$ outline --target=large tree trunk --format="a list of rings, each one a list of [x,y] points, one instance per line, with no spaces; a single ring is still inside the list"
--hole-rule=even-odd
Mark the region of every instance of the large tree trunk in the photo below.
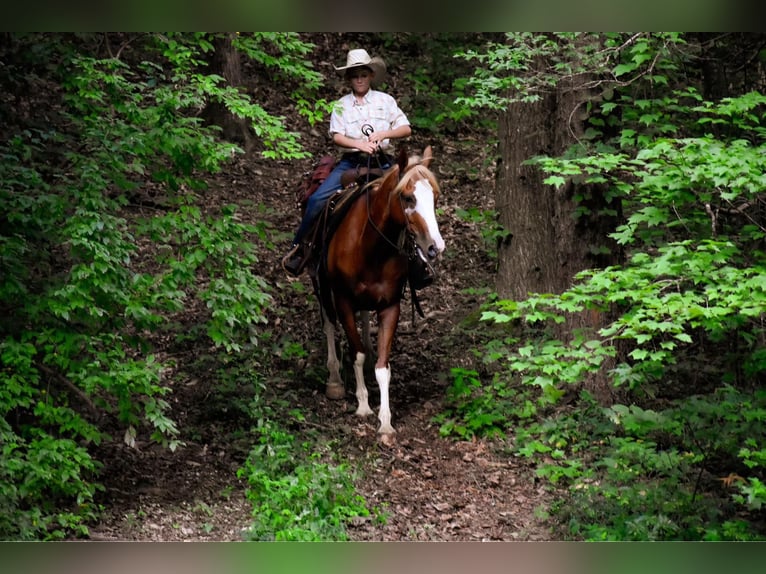
[[[607,207],[619,214],[619,205],[607,205],[602,187],[570,180],[559,189],[543,184],[544,175],[537,167],[523,164],[527,160],[538,155],[560,156],[582,136],[586,119],[584,102],[592,95],[568,83],[561,83],[556,90],[534,103],[513,103],[502,116],[499,131],[501,160],[496,184],[495,199],[501,223],[513,236],[498,249],[499,262],[496,288],[501,297],[523,299],[530,293],[560,293],[571,286],[574,275],[581,270],[617,263],[621,258],[619,247],[606,235],[615,229],[617,217],[599,214],[600,210]],[[588,312],[576,315],[560,326],[557,336],[565,342],[575,329],[587,328],[596,331],[607,320],[600,313]],[[604,374],[610,365],[605,365],[600,374],[583,383],[601,402],[607,404],[613,400],[613,390]],[[575,216],[576,207],[586,205],[590,210],[590,215]],[[584,201],[577,203],[574,196],[584,196]]]
[[[207,122],[221,127],[223,137],[227,140],[242,144],[246,151],[250,152],[254,146],[255,141],[246,120],[235,116],[225,108],[225,106],[217,102],[210,102],[202,114]],[[237,88],[243,85],[240,55],[232,43],[235,33],[224,33],[223,35],[216,37],[214,41],[215,51],[210,63],[211,70],[224,78],[230,86]]]
[[[555,254],[557,219],[554,189],[542,183],[543,177],[539,170],[522,162],[534,156],[553,153],[552,144],[551,112],[555,107],[555,96],[546,96],[533,104],[513,103],[501,118],[499,129],[500,160],[495,196],[500,222],[512,235],[510,240],[500,245],[498,252],[497,290],[501,297],[524,299],[528,292],[556,292],[562,289],[560,268],[562,263]]]

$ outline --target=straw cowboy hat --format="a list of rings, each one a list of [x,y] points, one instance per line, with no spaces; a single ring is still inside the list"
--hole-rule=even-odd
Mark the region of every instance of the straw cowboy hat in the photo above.
[[[386,72],[386,66],[384,60],[378,56],[371,58],[366,50],[362,49],[353,49],[348,52],[345,66],[335,67],[335,70],[343,74],[348,70],[352,68],[365,66],[370,68],[374,73],[376,82],[381,81]]]

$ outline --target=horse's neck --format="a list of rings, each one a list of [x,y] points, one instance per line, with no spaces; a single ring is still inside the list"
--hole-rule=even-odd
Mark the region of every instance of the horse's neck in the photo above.
[[[397,194],[390,190],[377,189],[371,195],[368,207],[368,219],[373,225],[368,227],[367,232],[379,235],[383,235],[386,243],[398,246],[402,234],[406,228],[405,217],[401,206],[397,199]]]

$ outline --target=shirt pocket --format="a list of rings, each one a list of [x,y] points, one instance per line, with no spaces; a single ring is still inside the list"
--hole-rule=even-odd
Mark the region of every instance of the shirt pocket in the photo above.
[[[383,106],[373,106],[370,112],[370,123],[376,131],[388,130],[390,126],[390,123],[387,111]]]

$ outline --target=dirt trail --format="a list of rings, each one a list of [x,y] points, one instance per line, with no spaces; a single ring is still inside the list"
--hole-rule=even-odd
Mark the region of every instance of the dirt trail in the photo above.
[[[285,240],[273,250],[263,248],[260,272],[274,288],[275,307],[271,325],[271,342],[290,341],[300,343],[310,354],[295,372],[307,373],[305,381],[277,376],[270,382],[287,393],[305,415],[313,431],[324,432],[337,446],[340,457],[357,465],[361,472],[357,488],[370,505],[383,510],[386,521],[359,520],[349,529],[354,540],[547,540],[551,535],[536,517],[536,509],[544,504],[544,493],[522,462],[503,453],[503,443],[459,442],[441,437],[433,417],[441,411],[451,368],[472,364],[473,333],[462,322],[479,308],[474,290],[491,286],[494,261],[489,257],[478,226],[458,216],[458,209],[491,209],[492,170],[482,165],[481,153],[466,154],[473,142],[465,141],[459,154],[456,146],[435,147],[437,172],[443,189],[439,207],[440,227],[448,247],[439,266],[439,281],[419,293],[426,318],[414,317],[406,300],[392,358],[391,404],[397,441],[393,447],[383,447],[376,442],[376,417],[361,420],[354,416],[355,400],[351,392],[344,401],[330,401],[324,397],[320,380],[325,360],[316,307],[307,278],[289,279],[277,264],[297,220],[290,194],[296,166],[245,158],[210,183],[210,210],[229,202],[244,205],[243,217],[266,217]],[[106,461],[105,520],[92,530],[92,538],[106,540],[238,540],[249,523],[250,508],[244,497],[244,483],[235,475],[250,447],[246,439],[236,440],[236,430],[248,427],[212,386],[213,374],[202,371],[181,377],[174,388],[171,414],[186,432],[186,447],[172,453],[147,444],[131,450],[117,440],[102,447],[101,459]],[[167,347],[163,352],[182,365],[199,358],[199,350]],[[377,387],[370,387],[372,409],[378,404]],[[196,322],[193,309],[185,319],[192,325]]]

